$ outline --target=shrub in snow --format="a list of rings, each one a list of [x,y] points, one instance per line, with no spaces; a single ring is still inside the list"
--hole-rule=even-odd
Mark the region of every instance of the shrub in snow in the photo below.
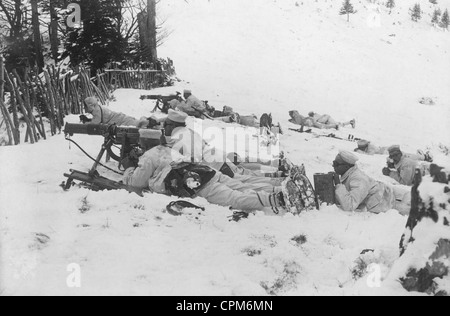
[[[425,105],[434,106],[435,104],[434,100],[432,98],[428,97],[424,97],[420,99],[419,103]]]
[[[301,272],[301,267],[295,262],[285,262],[283,269],[280,273],[276,280],[275,279],[272,283],[262,282],[261,286],[269,295],[276,296],[289,291],[297,289],[297,277]]]
[[[391,272],[392,279],[400,280],[402,285],[406,290],[425,293],[432,295],[450,295],[450,218],[450,167],[444,168],[432,164],[430,172],[432,176],[422,177],[421,172],[417,172],[413,192],[411,213],[407,223],[406,231],[401,240],[401,257],[394,266]]]

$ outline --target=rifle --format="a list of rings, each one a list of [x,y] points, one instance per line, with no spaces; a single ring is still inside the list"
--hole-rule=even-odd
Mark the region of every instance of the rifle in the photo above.
[[[347,141],[352,142],[357,142],[363,139],[359,138],[358,138],[353,135],[349,134],[347,138],[340,137],[335,134],[331,133],[333,134],[325,135],[319,135],[316,137],[322,137],[331,138],[339,140]]]
[[[362,140],[361,138],[358,138],[351,134],[348,135],[348,138],[346,138],[340,137],[333,133],[329,134],[319,134],[313,133],[312,129],[304,130],[304,127],[300,128],[302,129],[294,129],[290,128],[289,130],[299,133],[305,133],[309,134],[314,135],[314,138],[331,138],[344,141],[355,142]]]
[[[168,114],[168,110],[170,109],[169,102],[180,99],[181,97],[181,93],[177,91],[176,95],[163,96],[161,95],[141,95],[140,99],[143,100],[155,100],[157,101],[156,105],[152,111],[152,113],[157,112],[155,111],[159,110],[163,113]],[[162,103],[162,107],[160,106]]]
[[[143,152],[139,145],[140,134],[139,129],[135,128],[119,127],[115,125],[95,124],[90,125],[76,124],[71,124],[67,123],[64,130],[67,140],[72,142],[78,146],[86,154],[87,154],[78,144],[69,138],[76,134],[80,134],[97,136],[101,136],[105,139],[99,154],[96,159],[93,159],[94,163],[89,172],[86,173],[74,170],[70,170],[70,174],[64,174],[68,179],[64,186],[64,190],[69,190],[74,183],[74,180],[81,181],[83,185],[93,191],[108,190],[116,190],[123,189],[137,194],[142,196],[142,190],[125,185],[122,183],[113,181],[103,177],[98,173],[97,168],[100,165],[104,166],[100,162],[106,151],[111,158],[119,162],[119,170],[123,159],[128,158],[136,163]],[[112,150],[112,145],[121,145],[120,156],[115,154]],[[117,172],[105,166],[108,169],[117,173]]]

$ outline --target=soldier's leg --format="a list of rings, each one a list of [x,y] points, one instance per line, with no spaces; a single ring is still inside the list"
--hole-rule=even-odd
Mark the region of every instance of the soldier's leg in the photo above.
[[[235,179],[246,184],[260,184],[274,187],[280,187],[283,182],[284,182],[285,178],[281,178],[279,177],[275,178],[265,177],[258,177],[242,175],[235,175],[234,179]]]
[[[225,185],[234,190],[242,192],[246,192],[250,190],[256,191],[258,192],[263,191],[271,193],[276,193],[281,192],[281,186],[275,186],[270,183],[266,181],[257,181],[261,179],[264,180],[264,178],[255,178],[251,179],[251,177],[247,177],[239,178],[239,176],[235,176],[235,178],[231,178],[223,174],[219,174],[217,181],[218,182]],[[242,182],[241,179],[247,180],[250,182]]]
[[[335,129],[339,127],[339,125],[332,117],[328,115],[324,115],[318,120],[316,124],[320,124],[321,127],[322,125],[322,129]]]
[[[250,190],[243,192],[232,189],[223,183],[211,181],[201,190],[197,194],[198,196],[206,199],[209,203],[227,207],[231,206],[234,209],[246,211],[258,211],[274,207],[282,208],[277,194],[270,194],[266,192],[258,192]]]
[[[281,178],[273,178],[257,177],[241,175],[236,175],[232,180],[238,181],[238,182],[243,184],[248,189],[257,191],[276,192],[281,192],[281,185],[284,180],[285,179],[281,180]],[[223,183],[227,184],[228,180]]]
[[[416,154],[404,153],[404,156],[412,160],[417,161],[425,161],[426,159],[425,160],[425,155],[421,153]]]
[[[226,123],[230,123],[232,122],[229,116],[224,116],[226,117],[218,117],[214,118],[214,120],[221,121]]]

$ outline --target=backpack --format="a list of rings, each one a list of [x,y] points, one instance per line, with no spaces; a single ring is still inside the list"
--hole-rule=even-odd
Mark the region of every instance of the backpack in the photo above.
[[[216,171],[207,166],[183,162],[172,166],[172,169],[164,181],[167,191],[173,196],[177,196],[181,198],[192,198],[196,196],[197,192],[204,188],[204,186],[210,182],[212,178],[216,175]],[[194,189],[189,188],[185,182],[189,174],[197,174],[199,177],[200,186],[198,188]]]

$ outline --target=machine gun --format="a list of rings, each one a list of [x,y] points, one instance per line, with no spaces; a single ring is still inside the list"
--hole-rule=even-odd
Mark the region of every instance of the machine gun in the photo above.
[[[140,99],[143,100],[156,100],[157,102],[155,107],[152,111],[152,113],[157,112],[155,111],[159,110],[163,113],[168,114],[168,112],[170,108],[169,102],[176,100],[181,99],[181,93],[177,91],[176,95],[163,96],[161,95],[141,95]]]
[[[74,183],[74,180],[81,181],[84,186],[94,191],[109,190],[118,190],[123,189],[137,194],[142,196],[142,190],[137,189],[123,184],[123,183],[113,181],[103,177],[101,177],[96,168],[100,165],[114,172],[119,173],[101,164],[101,160],[106,152],[111,158],[119,162],[119,170],[122,161],[126,158],[136,162],[136,166],[139,158],[144,152],[139,146],[140,136],[139,129],[135,128],[119,127],[115,125],[94,124],[90,125],[76,124],[71,124],[67,123],[64,131],[66,135],[66,139],[74,143],[87,155],[94,160],[94,164],[88,173],[72,170],[70,174],[64,174],[68,179],[64,186],[64,190],[69,190]],[[80,134],[100,136],[104,137],[104,142],[96,160],[91,157],[75,142],[69,138],[76,134]],[[116,145],[121,145],[120,155],[115,154],[111,148]]]

